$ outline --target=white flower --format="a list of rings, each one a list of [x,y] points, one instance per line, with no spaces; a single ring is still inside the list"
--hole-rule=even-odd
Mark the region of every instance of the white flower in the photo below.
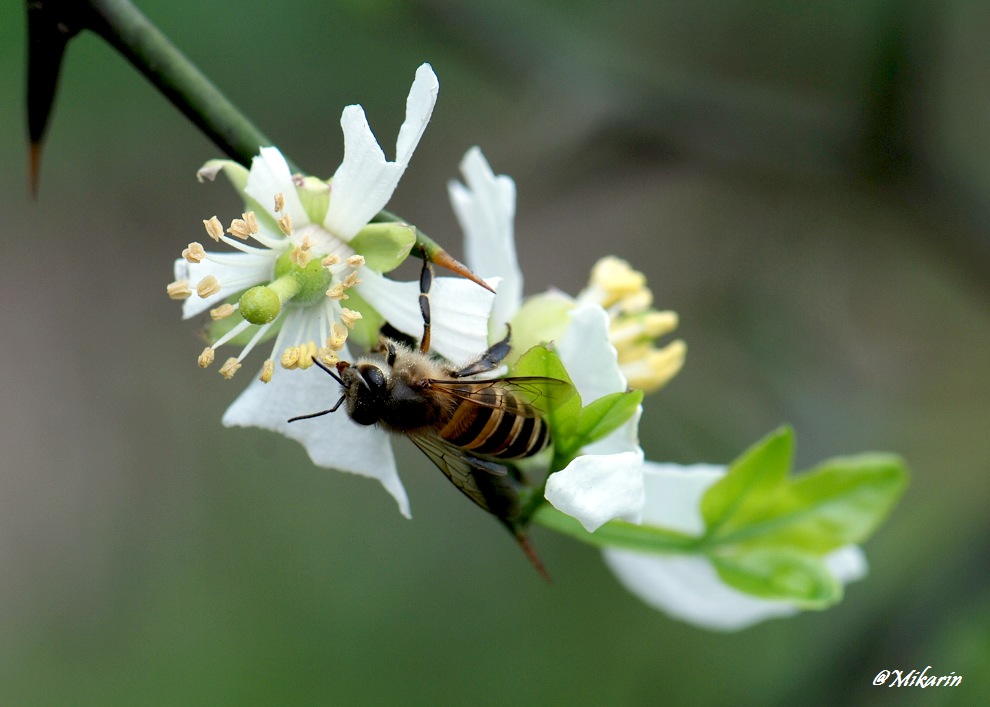
[[[232,377],[248,353],[277,330],[272,352],[260,374],[226,411],[222,422],[228,426],[255,426],[276,431],[302,443],[315,464],[377,478],[395,498],[403,515],[409,516],[409,502],[399,479],[386,432],[357,425],[344,414],[328,415],[317,421],[288,424],[288,418],[328,408],[341,396],[338,383],[311,364],[315,356],[327,365],[351,358],[347,337],[362,331],[367,344],[382,320],[414,338],[422,333],[423,323],[418,304],[419,283],[392,281],[376,270],[392,269],[407,255],[415,239],[414,228],[401,224],[370,224],[370,220],[385,207],[404,172],[432,114],[440,86],[428,63],[418,69],[406,102],[406,114],[396,142],[395,161],[388,161],[371,131],[362,106],[352,105],[343,110],[344,159],[329,182],[293,175],[285,158],[275,147],[263,147],[248,171],[229,161],[211,161],[199,173],[211,180],[221,169],[244,194],[248,211],[232,223],[225,236],[217,218],[204,221],[208,235],[240,252],[208,254],[199,243],[191,243],[175,265],[175,281],[167,288],[171,297],[183,300],[184,319],[211,309],[213,319],[237,322],[200,355],[200,366],[209,366],[218,347],[248,337],[241,351],[220,368],[225,377]],[[464,363],[485,349],[492,294],[468,280],[446,277],[435,279],[430,295],[433,314],[432,349],[455,363]]]
[[[495,176],[477,148],[470,150],[460,165],[468,186],[453,183],[450,188],[453,205],[465,233],[468,266],[478,274],[505,278],[496,299],[497,325],[512,320],[514,345],[520,354],[532,345],[553,338],[558,354],[585,405],[605,395],[634,387],[653,391],[674,376],[682,365],[686,348],[680,340],[655,349],[653,341],[677,327],[677,315],[652,309],[652,293],[646,288],[645,277],[617,258],[603,258],[593,269],[590,285],[575,298],[553,291],[521,302],[522,282],[513,244],[514,186],[509,177]],[[699,504],[706,490],[727,472],[724,467],[701,465],[687,467],[646,461],[637,439],[641,407],[624,425],[602,440],[587,446],[568,466],[548,477],[544,496],[557,509],[577,519],[590,533],[615,518],[701,537],[705,529]],[[702,555],[664,555],[606,548],[603,558],[626,588],[649,605],[679,619],[713,630],[738,630],[771,617],[792,615],[801,610],[795,602],[762,599],[735,589],[723,582],[709,560]],[[844,584],[864,577],[868,567],[860,547],[849,545],[823,558],[834,578]]]
[[[728,631],[739,630],[770,618],[794,615],[801,610],[794,602],[759,598],[734,589],[723,582],[708,559],[700,555],[663,555],[606,548],[603,552],[605,561],[626,588],[648,605],[680,620],[713,630]],[[644,462],[646,496],[642,523],[697,536],[704,533],[704,523],[700,511],[700,501],[706,490],[726,473],[725,467],[709,465],[682,466]],[[848,545],[826,556],[825,564],[836,580],[845,584],[863,578],[867,572],[867,560],[858,546]]]
[[[454,182],[449,187],[452,205],[465,234],[465,252],[468,266],[479,275],[502,277],[493,312],[492,337],[500,336],[505,322],[512,321],[514,353],[518,355],[539,342],[554,339],[558,354],[586,406],[604,395],[627,390],[629,383],[614,342],[651,348],[652,339],[676,327],[676,315],[652,311],[652,295],[645,285],[645,278],[619,259],[604,259],[594,270],[591,285],[575,299],[556,291],[522,301],[523,284],[514,244],[515,185],[507,175],[495,175],[477,146],[467,152],[460,165],[467,185]],[[628,460],[644,457],[637,438],[641,407],[622,427],[603,439],[584,448],[583,454],[548,479],[545,496],[555,507],[579,519],[591,531],[615,517],[637,522],[641,515],[644,495],[641,468]],[[685,347],[680,341],[667,345],[661,383],[675,375],[683,362]],[[636,321],[662,314],[667,325],[661,332],[653,322],[649,332],[636,328]],[[656,374],[649,383],[658,383]]]

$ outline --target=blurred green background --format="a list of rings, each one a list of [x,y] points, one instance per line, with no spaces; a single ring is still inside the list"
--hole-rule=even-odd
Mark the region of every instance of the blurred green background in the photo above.
[[[20,2],[0,8],[0,211],[5,216],[0,248],[0,702],[7,704],[396,704],[423,705],[898,704],[984,704],[990,683],[990,61],[990,5],[970,2],[652,2],[395,0],[297,3],[141,0],[140,5],[289,156],[315,174],[330,176],[341,158],[340,110],[360,101],[390,155],[415,66],[430,60],[442,83],[435,115],[391,206],[459,254],[460,238],[445,191],[466,148],[480,144],[496,171],[514,176],[519,192],[517,240],[530,294],[552,285],[576,293],[597,257],[614,252],[646,272],[659,306],[678,310],[689,351],[687,367],[667,389],[649,399],[640,434],[654,460],[724,462],[785,420],[798,429],[798,469],[837,454],[876,450],[900,452],[914,472],[910,492],[867,549],[872,573],[838,607],[728,635],[706,633],[653,612],[618,586],[594,550],[538,529],[533,538],[555,581],[543,583],[497,524],[470,505],[405,441],[398,449],[415,520],[400,517],[391,498],[373,481],[312,467],[300,446],[269,433],[221,427],[220,416],[242,387],[194,365],[202,344],[165,294],[172,261],[213,213],[228,221],[241,206],[226,184],[198,185],[194,171],[218,152],[120,58],[92,35],[70,45],[36,201],[27,194],[23,89],[24,13]],[[873,688],[877,671],[926,667],[965,676],[955,689]]]

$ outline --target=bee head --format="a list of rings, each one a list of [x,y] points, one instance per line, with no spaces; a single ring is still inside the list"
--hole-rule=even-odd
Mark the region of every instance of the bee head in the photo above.
[[[363,425],[369,425],[377,423],[380,419],[388,397],[388,378],[381,368],[373,363],[361,363],[355,366],[351,366],[343,370],[342,379],[350,417],[356,422]]]

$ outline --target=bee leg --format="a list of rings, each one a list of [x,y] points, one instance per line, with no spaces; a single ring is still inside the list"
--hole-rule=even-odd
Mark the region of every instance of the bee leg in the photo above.
[[[467,377],[494,370],[508,354],[511,348],[509,341],[511,336],[511,326],[506,323],[507,333],[503,339],[492,346],[476,360],[467,365],[465,368],[452,374],[453,378]]]
[[[419,303],[423,319],[424,326],[423,333],[420,344],[420,351],[428,354],[430,347],[431,323],[431,317],[429,295],[433,279],[433,269],[424,247],[423,258],[423,265],[420,276],[420,286]]]

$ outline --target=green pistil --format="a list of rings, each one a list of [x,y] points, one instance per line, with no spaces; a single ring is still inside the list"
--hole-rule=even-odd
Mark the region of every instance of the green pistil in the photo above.
[[[275,287],[277,283],[287,282],[279,287],[285,287],[286,296],[282,296],[282,290],[278,290],[283,304],[290,298],[296,303],[302,305],[309,305],[321,300],[332,283],[332,274],[322,266],[321,257],[313,257],[305,267],[301,267],[293,262],[291,258],[291,251],[287,251],[277,258],[275,270],[276,279],[270,286]],[[288,290],[290,280],[294,289]]]

